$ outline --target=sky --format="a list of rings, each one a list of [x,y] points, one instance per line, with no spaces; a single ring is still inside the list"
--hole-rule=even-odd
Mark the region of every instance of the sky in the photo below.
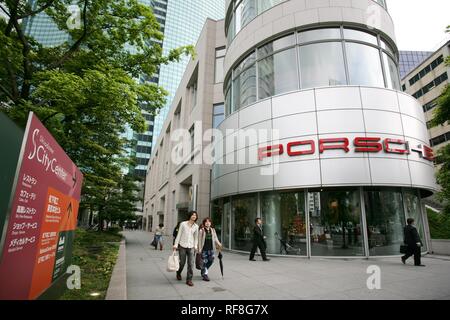
[[[388,0],[387,4],[389,12],[394,21],[397,40],[397,44],[400,50],[430,51],[434,51],[444,44],[446,39],[450,40],[450,35],[445,33],[446,26],[450,25],[450,0]]]

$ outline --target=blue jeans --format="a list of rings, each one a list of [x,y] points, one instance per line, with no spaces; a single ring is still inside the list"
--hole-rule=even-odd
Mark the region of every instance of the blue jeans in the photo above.
[[[212,250],[206,250],[202,251],[203,266],[201,270],[201,275],[203,276],[207,274],[209,268],[210,268],[214,261],[214,251]]]

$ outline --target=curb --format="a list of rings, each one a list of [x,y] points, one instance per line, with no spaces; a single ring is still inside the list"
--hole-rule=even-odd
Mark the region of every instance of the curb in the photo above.
[[[114,267],[106,295],[105,300],[127,300],[126,270],[126,250],[125,239],[123,239],[120,244],[118,256],[116,264]]]

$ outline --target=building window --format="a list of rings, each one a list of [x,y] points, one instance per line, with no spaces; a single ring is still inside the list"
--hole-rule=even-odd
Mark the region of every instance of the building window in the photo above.
[[[230,16],[227,19],[227,24],[226,28],[227,32],[227,41],[229,45],[239,31],[253,20],[253,19],[267,10],[282,2],[287,0],[234,0],[230,6],[232,7]]]
[[[215,56],[215,83],[219,83],[223,82],[224,72],[224,59],[226,51],[226,49],[224,48],[218,48],[220,49],[216,49]]]
[[[191,156],[195,155],[194,154],[195,143],[194,136],[195,129],[195,125],[193,125],[189,130],[190,137],[191,151]]]
[[[305,256],[307,255],[307,229],[305,203],[305,192],[277,192],[263,193],[261,196],[261,211],[264,221],[264,233],[268,235],[267,244],[267,252],[273,254],[283,254]]]
[[[252,195],[239,196],[232,198],[232,226],[233,234],[231,244],[231,248],[235,250],[239,250],[250,251],[252,246],[252,231],[255,224],[255,219],[257,215],[257,198],[256,194],[250,194]]]
[[[213,128],[217,128],[224,119],[225,117],[225,108],[223,103],[221,104],[217,104],[213,106]]]
[[[402,194],[400,189],[368,189],[364,191],[368,233],[368,240],[369,252],[371,256],[395,255],[398,254],[399,247],[403,242],[403,228],[406,224],[403,203]]]
[[[426,75],[433,70],[438,66],[444,62],[444,58],[443,55],[440,55],[439,57],[434,60],[429,64],[422,69],[414,76],[409,80],[410,85],[412,85],[418,81]]]
[[[345,72],[345,68],[342,47],[341,43],[335,42],[328,42],[326,43],[322,43],[312,44],[300,47],[299,53],[301,76],[301,85],[304,89],[309,88],[325,86],[346,85],[347,83]]]
[[[359,191],[358,189],[341,190],[334,190],[315,192],[309,192],[308,194],[310,221],[311,255],[316,256],[360,256],[364,255],[364,243]]]
[[[273,52],[277,50],[277,41],[274,41],[262,47],[258,50],[258,58],[262,58],[258,63],[258,73],[259,77],[258,81],[259,99],[264,99],[264,98],[298,89],[298,77],[297,68],[293,68],[296,64],[296,53],[294,47],[274,53]],[[278,41],[282,41],[288,38],[284,47],[287,45],[295,45],[295,39],[292,34],[290,36],[283,38]]]
[[[371,86],[401,90],[397,59],[393,48],[373,33],[352,29],[347,29],[343,26],[331,28],[320,28],[292,33],[262,45],[249,54],[227,75],[224,88],[226,116],[231,113],[258,100],[295,90],[329,86],[352,85]]]
[[[346,43],[346,51],[348,60],[349,76],[350,85],[363,85],[379,87],[384,87],[383,73],[382,71],[379,50],[365,45],[354,43]]]

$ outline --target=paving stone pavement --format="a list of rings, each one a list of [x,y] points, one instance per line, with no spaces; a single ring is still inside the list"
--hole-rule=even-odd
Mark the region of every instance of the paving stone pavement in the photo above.
[[[164,236],[165,246],[163,251],[157,250],[150,246],[153,234],[142,231],[124,231],[126,242],[126,282],[127,298],[134,300],[151,300],[162,299],[167,300],[217,300],[241,299],[256,300],[325,299],[329,300],[342,299],[362,299],[366,300],[391,299],[397,300],[402,299],[441,299],[450,300],[450,257],[428,255],[421,260],[427,267],[413,267],[411,257],[406,266],[400,262],[400,258],[340,259],[270,257],[272,261],[264,262],[257,255],[256,262],[248,261],[248,255],[228,252],[223,252],[224,277],[221,276],[217,257],[209,272],[210,282],[202,281],[199,270],[194,270],[194,287],[188,287],[184,281],[177,281],[174,274],[166,271],[167,260],[172,251],[172,236]],[[366,283],[369,275],[366,268],[371,265],[378,265],[381,270],[381,289],[368,290]],[[182,275],[186,278],[186,265]]]

